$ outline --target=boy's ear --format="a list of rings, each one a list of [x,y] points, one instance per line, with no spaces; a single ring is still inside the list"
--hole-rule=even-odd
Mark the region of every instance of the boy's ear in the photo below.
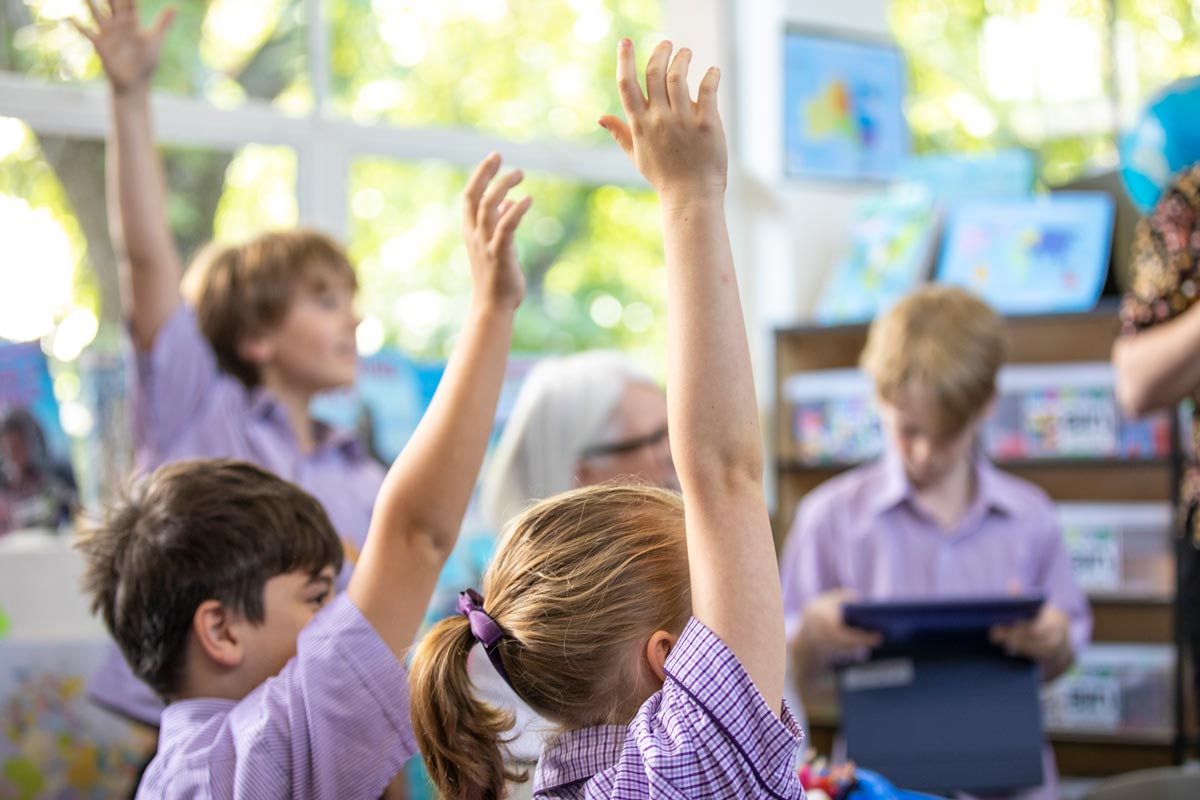
[[[206,600],[197,607],[193,619],[193,632],[201,649],[210,660],[224,667],[235,667],[241,664],[245,655],[243,643],[237,623],[239,617],[216,600]]]
[[[678,639],[676,635],[660,630],[651,635],[646,646],[646,659],[652,671],[660,682],[665,682],[666,675],[665,670],[665,662],[670,652]]]
[[[238,355],[245,361],[255,365],[261,365],[267,363],[273,355],[275,347],[275,337],[269,333],[260,333],[243,337],[237,347]]]

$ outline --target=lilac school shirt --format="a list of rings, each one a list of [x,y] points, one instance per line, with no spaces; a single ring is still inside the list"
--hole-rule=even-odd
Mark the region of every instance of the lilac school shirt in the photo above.
[[[914,491],[898,458],[890,454],[875,462],[842,474],[816,489],[801,503],[781,560],[786,626],[789,641],[799,631],[805,606],[819,595],[836,588],[850,588],[866,600],[1005,595],[1016,589],[1045,593],[1048,603],[1069,615],[1071,645],[1078,654],[1090,639],[1092,619],[1087,600],[1072,575],[1069,559],[1050,498],[1036,486],[997,469],[984,457],[976,459],[977,496],[954,531],[945,532],[913,503]],[[1055,798],[1057,777],[1051,750],[1045,749],[1046,785],[1018,796],[1025,798]]]
[[[325,798],[345,800],[378,798],[417,748],[411,726],[407,671],[347,596],[341,594],[300,633],[296,654],[276,677],[269,679],[240,701],[210,698],[180,700],[167,706],[162,715],[158,753],[146,771],[137,796],[146,799],[175,797],[206,798]]]
[[[136,353],[136,382],[131,410],[134,431],[135,469],[141,474],[173,461],[196,458],[230,457],[252,462],[307,490],[323,505],[347,552],[346,564],[337,582],[344,589],[354,559],[365,541],[374,501],[384,478],[384,468],[368,456],[354,437],[321,425],[316,449],[307,455],[300,452],[284,409],[263,389],[248,390],[239,380],[219,369],[213,349],[201,333],[191,307],[183,302],[161,327],[150,350]],[[133,674],[115,646],[89,684],[88,694],[94,701],[122,715],[156,727],[163,702]]]
[[[629,726],[607,725],[569,731],[553,738],[541,755],[535,775],[534,797],[539,800],[639,800],[646,797],[694,800],[705,798],[767,798],[778,800],[805,798],[797,774],[798,748],[804,738],[785,704],[782,720],[768,706],[742,665],[716,634],[693,617],[666,661],[667,678],[662,690],[647,700]]]

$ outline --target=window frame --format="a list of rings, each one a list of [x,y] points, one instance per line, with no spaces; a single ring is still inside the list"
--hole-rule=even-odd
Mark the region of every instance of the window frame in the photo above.
[[[297,155],[296,197],[300,224],[324,230],[344,241],[350,227],[348,193],[351,161],[360,157],[383,157],[403,161],[435,160],[469,170],[489,152],[500,151],[508,163],[524,169],[589,184],[645,188],[645,183],[616,145],[592,146],[559,139],[513,140],[468,128],[437,126],[406,126],[389,123],[362,125],[339,115],[333,110],[329,62],[329,27],[322,0],[303,0],[309,23],[307,69],[313,96],[312,109],[302,114],[281,111],[266,101],[250,98],[234,109],[222,109],[201,98],[182,97],[155,90],[151,97],[157,142],[162,147],[181,146],[231,152],[249,143],[292,147]],[[109,130],[108,89],[104,84],[59,84],[8,71],[0,71],[0,116],[21,119],[34,133],[104,140]]]

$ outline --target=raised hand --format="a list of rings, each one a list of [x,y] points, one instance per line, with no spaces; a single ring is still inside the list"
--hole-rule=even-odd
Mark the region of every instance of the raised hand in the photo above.
[[[468,182],[464,195],[463,235],[469,255],[475,296],[481,300],[511,309],[518,307],[525,294],[525,279],[518,260],[514,239],[515,231],[533,201],[528,196],[516,202],[506,196],[523,178],[521,170],[515,170],[496,180],[501,162],[499,154],[491,154],[480,163]]]
[[[697,101],[692,101],[687,81],[687,73],[691,58],[691,50],[682,47],[671,59],[672,44],[667,41],[660,42],[652,52],[645,71],[646,91],[644,95],[638,81],[633,46],[627,38],[619,46],[617,73],[618,90],[628,123],[608,114],[597,120],[614,138],[661,197],[667,193],[685,198],[696,193],[723,192],[726,184],[727,158],[725,139],[717,105],[719,70],[715,67],[708,69],[700,84]]]
[[[149,28],[143,29],[139,26],[136,0],[110,0],[106,13],[97,8],[96,0],[86,0],[97,29],[91,30],[79,21],[71,20],[74,27],[91,42],[100,58],[115,95],[146,90],[158,63],[165,35],[176,15],[174,8],[164,9]]]

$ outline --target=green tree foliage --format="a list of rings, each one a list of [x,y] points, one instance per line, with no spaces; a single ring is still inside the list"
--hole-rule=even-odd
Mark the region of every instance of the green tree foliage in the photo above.
[[[612,53],[619,34],[649,41],[660,16],[658,0],[429,0],[425,2],[327,0],[332,109],[357,122],[472,127],[514,140],[566,138],[601,145],[608,136],[595,125],[596,116],[620,108],[612,86]],[[653,194],[639,189],[585,185],[548,176],[530,176],[523,188],[537,200],[518,242],[530,275],[530,301],[518,318],[517,347],[531,351],[613,346],[653,352],[661,335],[661,252]],[[351,209],[349,249],[360,266],[364,312],[374,320],[380,342],[399,344],[418,356],[441,357],[450,346],[469,284],[458,236],[458,196],[466,174],[445,164],[366,158],[354,162],[347,183]],[[252,98],[300,115],[313,109],[305,5],[301,0],[178,0],[179,13],[154,82],[156,91],[206,99],[219,107],[232,107]],[[168,214],[185,258],[211,238],[237,241],[265,227],[295,224],[296,158],[289,149],[249,145],[235,153],[169,148],[165,151],[171,196]],[[104,208],[102,143],[26,133],[20,147],[0,156],[0,191],[48,209],[69,233],[80,260],[75,301],[116,323],[120,309]],[[98,61],[63,18],[72,6],[52,0],[0,0],[0,68],[49,81],[103,81]],[[142,0],[143,13],[149,20],[168,2]]]

